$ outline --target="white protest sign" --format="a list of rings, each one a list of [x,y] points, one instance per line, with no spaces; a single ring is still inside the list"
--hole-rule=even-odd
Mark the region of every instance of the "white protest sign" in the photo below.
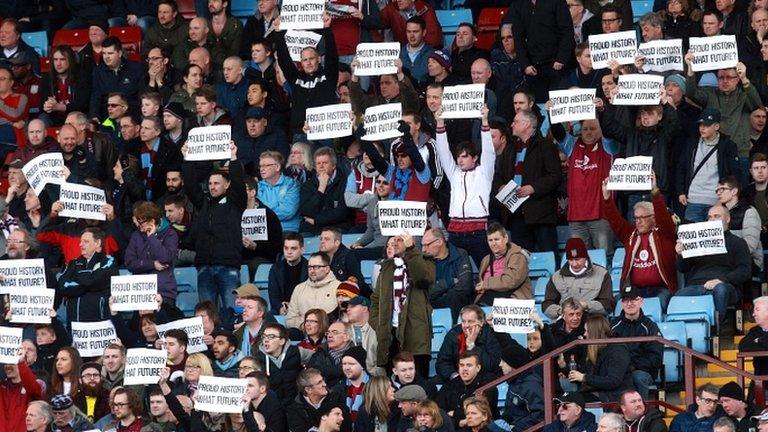
[[[652,174],[652,157],[648,156],[636,156],[632,157],[615,159],[609,173],[607,188],[609,190],[642,191],[650,191],[652,186],[651,176]]]
[[[727,253],[725,244],[723,222],[715,220],[705,222],[686,224],[680,225],[678,229],[678,239],[682,242],[683,248],[682,257],[686,258]]]
[[[691,37],[689,40],[689,49],[693,54],[692,67],[692,71],[696,72],[716,70],[735,67],[739,60],[735,35],[718,35],[720,36],[700,37]]]
[[[309,47],[317,48],[317,46],[322,38],[322,35],[310,31],[294,30],[288,30],[285,34],[284,38],[290,54],[291,58],[294,62],[299,62],[301,58],[301,53],[304,48]]]
[[[620,64],[633,64],[636,54],[637,48],[636,32],[632,30],[620,32],[594,35],[590,35],[588,40],[593,69],[599,69],[608,68],[608,64],[610,60],[614,59]]]
[[[0,327],[0,364],[17,364],[22,354],[21,346],[23,335],[23,328],[19,327]]]
[[[495,298],[492,309],[493,330],[497,332],[506,333],[525,334],[533,332],[534,327],[530,316],[534,309],[535,300],[529,300],[502,298]]]
[[[72,346],[76,348],[82,357],[97,357],[103,355],[104,349],[117,339],[116,331],[111,321],[107,320],[96,322],[71,322],[72,332]]]
[[[157,274],[144,274],[140,275],[133,275],[111,276],[112,311],[126,311],[157,310],[158,308],[156,297],[158,290]]]
[[[186,331],[189,341],[187,352],[190,354],[205,351],[209,349],[203,341],[204,331],[202,321],[202,317],[198,316],[174,321],[160,325],[156,325],[156,329],[158,333],[158,337],[162,339],[164,336],[165,332],[171,329],[180,329]]]
[[[519,197],[517,194],[519,187],[514,180],[510,180],[499,192],[495,197],[506,207],[507,207],[512,214],[531,196]]]
[[[104,190],[90,186],[65,182],[61,185],[59,202],[63,205],[63,210],[59,212],[59,216],[70,218],[76,218],[98,220],[106,221],[106,216],[101,211],[103,206],[106,202],[105,194]]]
[[[361,139],[369,141],[385,140],[399,137],[403,135],[398,129],[398,121],[402,119],[402,107],[401,103],[393,103],[389,104],[379,105],[366,108],[364,116],[364,126],[367,134]]]
[[[55,295],[55,290],[46,288],[26,288],[22,290],[16,290],[10,293],[11,322],[18,323],[49,324],[51,320],[49,312],[53,307]]]
[[[254,209],[247,209],[243,212],[241,220],[241,228],[243,237],[256,241],[268,240],[266,209],[262,208],[258,208]]]
[[[307,133],[307,139],[311,141],[344,137],[352,135],[353,131],[353,118],[351,113],[352,109],[350,103],[343,103],[310,108],[306,109],[306,121],[309,129]]]
[[[387,200],[378,202],[379,224],[382,236],[396,236],[401,234],[405,231],[412,236],[422,236],[427,227],[426,202],[412,201]]]
[[[283,0],[280,9],[280,30],[303,30],[320,29],[324,27],[323,20],[323,14],[325,10],[325,0]]]
[[[397,42],[382,42],[380,43],[358,43],[356,50],[356,58],[359,64],[354,70],[355,76],[374,76],[397,73],[396,61],[400,55],[400,44]]]
[[[0,294],[11,293],[19,289],[40,288],[47,288],[45,265],[43,258],[34,259],[0,260],[0,276],[2,276],[2,280],[0,280]]]
[[[195,127],[190,131],[186,142],[187,152],[185,156],[185,160],[190,161],[201,161],[230,159],[231,125],[218,125],[214,126]]]
[[[596,94],[596,88],[576,88],[574,89],[549,91],[549,98],[552,104],[551,108],[549,109],[550,121],[553,124],[569,121],[575,121],[592,119],[596,119],[596,114],[594,102]]]
[[[126,360],[124,372],[124,385],[141,385],[158,384],[161,370],[166,367],[167,353],[165,350],[161,350],[144,348],[132,348],[127,350]]]
[[[645,60],[643,67],[643,72],[648,72],[652,71],[656,72],[679,71],[683,71],[683,56],[682,39],[672,39],[668,40],[657,40],[640,44],[638,48],[638,55],[644,56]]]
[[[22,167],[22,171],[28,183],[33,189],[36,195],[40,194],[46,185],[50,183],[61,184],[65,181],[64,170],[64,163],[62,153],[58,152],[53,152],[40,155],[28,162]]]
[[[245,394],[247,387],[247,379],[228,378],[209,376],[200,376],[194,406],[194,410],[219,413],[242,413],[244,405],[242,399]]]
[[[612,101],[613,105],[656,105],[660,104],[661,90],[663,86],[664,77],[659,75],[639,74],[627,74],[619,76],[618,85],[618,92],[614,97]]]
[[[485,102],[485,84],[470,84],[466,85],[449,86],[444,88],[442,98],[443,119],[477,118],[481,118],[481,111]]]

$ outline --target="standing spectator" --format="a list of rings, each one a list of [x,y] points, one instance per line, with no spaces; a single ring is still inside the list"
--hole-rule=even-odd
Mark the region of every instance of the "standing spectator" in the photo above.
[[[572,298],[581,303],[584,307],[585,312],[606,315],[612,313],[614,304],[610,274],[605,267],[593,263],[589,258],[586,246],[581,238],[573,237],[566,242],[565,249],[567,264],[555,273],[547,284],[542,309],[549,318],[555,320],[560,316],[562,311],[561,302],[568,298]]]
[[[299,349],[289,341],[287,329],[278,323],[267,323],[261,335],[261,346],[255,355],[261,368],[269,378],[270,389],[275,392],[281,404],[285,406],[289,405],[296,396],[296,379],[302,367]]]
[[[320,238],[319,251],[329,255],[331,270],[339,281],[346,281],[351,278],[355,278],[356,282],[359,286],[361,295],[369,297],[372,289],[365,282],[360,267],[360,263],[351,250],[341,243],[342,237],[341,232],[335,229],[327,228],[320,233]]]
[[[473,24],[464,22],[458,25],[453,45],[456,47],[451,51],[452,67],[451,72],[463,82],[471,82],[471,67],[476,60],[481,59],[490,60],[490,53],[486,50],[475,46],[477,30]]]
[[[242,159],[248,173],[255,173],[260,163],[260,156],[267,152],[273,152],[278,153],[281,157],[280,164],[281,166],[282,159],[288,156],[289,150],[288,138],[285,133],[274,121],[274,117],[266,109],[259,107],[251,107],[245,114],[245,126],[247,137],[243,137],[239,144],[239,148],[242,152]]]
[[[444,383],[450,381],[459,374],[460,354],[470,350],[477,353],[479,363],[483,371],[499,375],[499,367],[501,348],[492,328],[486,321],[486,315],[480,307],[474,304],[470,304],[461,308],[460,319],[460,324],[453,327],[446,335],[437,357],[436,368],[437,373]]]
[[[403,72],[403,65],[401,60],[397,59],[395,62],[397,69],[396,74],[386,74],[379,77],[379,95],[371,95],[365,94],[361,84],[359,83],[360,79],[355,73],[356,68],[359,67],[359,62],[356,57],[351,63],[352,76],[349,82],[349,91],[352,107],[355,114],[360,115],[364,114],[365,110],[370,107],[390,103],[401,103],[403,112],[408,111],[415,112],[418,108],[418,96],[410,80]]]
[[[142,120],[139,134],[142,145],[137,149],[130,149],[129,152],[138,156],[140,161],[141,173],[139,177],[145,188],[145,195],[148,200],[158,199],[166,194],[166,174],[173,169],[177,169],[182,162],[182,156],[179,148],[162,136],[163,128],[162,120],[156,116],[146,117]]]
[[[228,7],[229,0],[208,0],[208,11],[210,12],[209,31],[211,42],[214,46],[213,57],[214,62],[220,64],[228,57],[240,55],[240,46],[243,30],[242,24],[238,17],[228,16]],[[215,54],[220,52],[220,58]]]
[[[283,253],[271,268],[269,274],[268,287],[271,311],[274,315],[287,315],[287,307],[296,286],[304,281],[308,279],[308,260],[303,256],[304,250],[304,238],[299,234],[295,232],[288,232],[284,231],[283,244]]]
[[[215,302],[217,298],[221,299],[220,308],[222,320],[228,323],[230,315],[229,309],[234,303],[233,290],[238,286],[240,275],[242,232],[240,225],[242,215],[247,203],[242,164],[237,159],[237,147],[231,142],[229,172],[215,171],[208,176],[208,195],[204,195],[195,178],[192,165],[187,161],[182,165],[185,181],[185,192],[198,211],[192,229],[196,253],[195,262],[198,272],[198,286],[201,300],[211,300]],[[181,150],[186,156],[186,145]]]
[[[289,177],[282,174],[283,155],[275,151],[269,150],[260,154],[259,163],[260,180],[258,187],[258,196],[259,200],[274,211],[280,220],[284,232],[290,231],[298,232],[301,219],[299,213],[299,186]]]
[[[240,45],[240,57],[244,59],[251,58],[252,48],[257,41],[264,40],[270,36],[274,30],[273,23],[279,16],[280,12],[277,0],[260,0],[257,5],[257,13],[247,18],[242,34],[242,39]]]
[[[501,25],[500,36],[501,43],[499,47],[492,49],[490,54],[492,71],[496,79],[496,86],[495,90],[499,99],[497,114],[506,120],[512,119],[514,115],[512,100],[514,93],[526,85],[526,77],[517,52],[511,23],[505,23]]]
[[[429,56],[435,49],[425,42],[427,30],[427,25],[425,20],[422,16],[416,15],[406,20],[405,31],[407,42],[402,44],[400,55],[403,69],[407,70],[415,85],[421,88],[426,84],[428,76],[427,71],[427,62]]]
[[[628,285],[620,292],[622,310],[621,314],[612,320],[611,331],[615,337],[626,337],[661,336],[658,326],[651,318],[643,313],[642,308],[644,300],[637,288]],[[663,364],[663,346],[655,342],[645,342],[641,343],[631,343],[626,345],[630,352],[632,369],[632,378],[635,388],[644,399],[648,398],[650,388],[653,384]]]
[[[182,44],[186,40],[188,33],[188,26],[183,16],[179,14],[177,1],[173,0],[159,0],[157,3],[157,21],[149,26],[144,32],[144,38],[143,43],[146,51],[150,51],[154,48],[158,48],[171,52],[175,46]]]
[[[555,88],[562,78],[563,68],[568,64],[575,45],[572,22],[566,2],[548,0],[540,0],[536,2],[530,1],[523,1],[508,10],[503,23],[511,23],[514,30],[515,44],[521,63],[537,102],[544,103],[548,98],[548,91]]]
[[[481,262],[478,271],[480,279],[475,286],[476,297],[474,303],[482,305],[492,304],[494,299],[509,297],[520,299],[531,299],[533,295],[531,282],[528,276],[528,258],[521,247],[509,241],[506,229],[498,223],[492,223],[487,230],[487,243],[490,249],[491,253],[485,256]]]
[[[719,389],[712,384],[704,384],[696,389],[696,394],[695,403],[689,406],[686,412],[675,415],[670,425],[669,432],[703,431],[712,429],[714,422],[725,414],[718,407],[718,397]]]
[[[391,363],[391,358],[401,351],[412,352],[416,358],[416,368],[422,376],[428,376],[429,359],[431,351],[431,307],[429,303],[429,288],[435,279],[435,265],[414,248],[413,238],[405,233],[394,240],[394,257],[383,261],[371,300],[370,322],[378,338],[377,364],[382,367]]]
[[[9,431],[30,430],[29,428],[24,429],[26,406],[31,402],[44,397],[43,390],[34,373],[24,361],[19,361],[18,364],[6,364],[2,366],[7,377],[0,382],[0,398],[3,402],[4,408],[0,414],[0,419]],[[26,417],[29,418],[29,413]]]
[[[191,52],[196,48],[203,47],[213,49],[210,41],[208,21],[205,17],[197,16],[189,22],[187,36],[182,42],[174,46],[171,58],[171,63],[176,70],[181,70],[188,61]]]
[[[243,310],[242,315],[243,324],[234,332],[239,344],[239,348],[244,356],[254,356],[259,352],[260,346],[261,336],[265,328],[265,316],[267,312],[267,308],[266,301],[260,297],[258,291],[253,284],[246,284],[236,290],[238,301],[242,306]]]
[[[748,204],[752,205],[757,210],[761,220],[761,242],[764,242],[765,238],[763,232],[767,232],[765,228],[768,223],[768,200],[766,200],[766,190],[768,190],[768,157],[763,153],[754,153],[751,158],[750,174],[753,181],[746,187],[743,195]]]
[[[430,4],[422,0],[398,0],[393,2],[389,2],[381,11],[381,20],[384,27],[392,30],[392,34],[395,40],[402,44],[407,43],[407,36],[406,32],[407,24],[407,20],[415,16],[420,16],[426,21],[426,34],[424,39],[427,44],[437,49],[442,48],[443,44],[443,36],[441,26],[437,19],[435,11]]]
[[[636,203],[633,210],[635,224],[631,224],[620,215],[615,203],[611,198],[611,193],[607,189],[607,181],[603,181],[603,211],[616,236],[622,243],[627,252],[623,261],[620,288],[630,285],[638,289],[642,297],[659,297],[663,311],[665,310],[671,296],[677,290],[676,258],[673,254],[676,237],[676,230],[663,196],[656,185],[656,176],[652,175],[651,202],[643,201]]]
[[[330,227],[341,229],[349,227],[349,211],[345,203],[344,196],[346,185],[346,177],[343,166],[338,166],[335,152],[327,147],[320,147],[314,154],[314,163],[316,175],[308,175],[306,181],[301,185],[300,198],[300,211],[303,216],[301,227],[301,232],[319,233],[323,228]]]
[[[473,291],[473,277],[470,259],[466,251],[455,246],[447,241],[442,231],[436,228],[432,228],[425,231],[422,241],[422,251],[425,255],[434,259],[436,270],[436,280],[430,291],[430,302],[433,308],[451,308],[452,317],[458,318],[460,309],[471,302],[471,298]]]
[[[103,119],[105,115],[104,106],[106,96],[111,93],[120,92],[124,94],[131,109],[137,112],[139,107],[139,93],[141,84],[146,81],[146,73],[141,65],[137,62],[123,59],[123,45],[117,37],[108,37],[103,41],[101,55],[103,60],[93,71],[89,114],[91,118]]]

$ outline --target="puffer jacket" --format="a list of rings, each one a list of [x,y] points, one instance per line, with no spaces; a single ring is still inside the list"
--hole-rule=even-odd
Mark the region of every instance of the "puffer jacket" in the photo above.
[[[545,298],[542,307],[547,316],[552,319],[556,319],[561,313],[561,302],[571,297],[577,300],[587,302],[587,312],[607,315],[612,313],[615,304],[612,292],[612,285],[610,275],[605,267],[589,262],[587,270],[582,274],[577,276],[572,273],[568,265],[564,266],[552,276],[546,287]]]
[[[336,309],[338,305],[336,297],[336,289],[340,283],[336,278],[333,272],[329,272],[327,276],[319,281],[308,280],[296,286],[291,297],[286,315],[286,326],[289,328],[295,328],[299,329],[304,318],[304,313],[310,309],[315,308],[320,308],[329,313]]]
[[[417,355],[431,354],[432,326],[432,308],[429,301],[429,287],[434,283],[435,275],[435,267],[433,262],[425,257],[413,247],[409,247],[404,253],[403,257],[410,277],[409,282],[409,287],[406,293],[406,300],[401,308],[399,316],[399,325],[395,334],[403,351],[407,351]],[[392,342],[393,288],[394,271],[396,267],[393,259],[385,259],[381,264],[381,269],[371,299],[369,323],[377,335],[379,347],[390,347]],[[389,349],[379,349],[377,353],[377,365],[382,366],[386,365],[389,359]]]
[[[479,164],[476,168],[470,171],[462,171],[457,164],[450,149],[445,128],[438,128],[436,140],[438,157],[444,172],[450,183],[452,192],[450,199],[449,215],[451,219],[487,218],[489,213],[489,202],[494,171],[496,154],[492,144],[490,127],[483,127],[481,135],[482,149]]]
[[[175,299],[177,294],[177,285],[175,280],[173,263],[176,258],[178,249],[178,236],[164,218],[156,233],[150,236],[138,231],[133,232],[124,256],[126,268],[134,274],[157,274],[158,291],[164,298]],[[157,271],[154,265],[155,260],[168,265],[165,270]]]
[[[761,242],[761,221],[760,216],[755,208],[742,199],[733,207],[729,209],[731,217],[731,221],[729,225],[729,231],[736,236],[744,239],[748,246],[755,266],[762,270],[764,261],[763,248]]]
[[[231,180],[229,188],[223,196],[215,198],[203,193],[197,182],[193,181],[185,181],[185,192],[198,211],[197,216],[192,227],[192,236],[195,240],[195,248],[196,252],[195,261],[195,266],[220,265],[239,268],[241,264],[242,238],[241,222],[242,214],[246,207],[247,201],[242,164],[238,161],[230,162],[229,173]],[[194,165],[189,163],[183,163],[182,168],[184,179],[194,179]]]
[[[282,174],[274,185],[265,180],[260,180],[258,188],[258,199],[266,206],[272,209],[279,219],[284,232],[288,231],[299,232],[299,228],[301,220],[299,213],[299,207],[300,187],[293,179]]]
[[[480,277],[483,282],[483,287],[486,291],[475,299],[476,304],[492,305],[495,298],[533,299],[532,286],[528,273],[528,257],[523,249],[519,246],[513,243],[508,243],[505,255],[505,269],[503,273],[499,275],[494,275],[491,269],[489,277],[485,277],[486,270],[490,267],[492,269],[492,263],[491,261],[494,257],[490,254],[484,257],[479,268],[479,273]]]

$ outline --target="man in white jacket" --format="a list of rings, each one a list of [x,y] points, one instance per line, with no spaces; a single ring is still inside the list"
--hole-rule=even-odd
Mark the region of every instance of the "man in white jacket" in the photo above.
[[[315,308],[323,309],[327,313],[333,312],[338,306],[336,295],[336,290],[340,283],[330,270],[330,260],[327,254],[319,252],[310,255],[308,266],[308,280],[296,286],[292,294],[288,307],[286,317],[286,327],[299,329],[304,319],[304,314],[309,310]]]

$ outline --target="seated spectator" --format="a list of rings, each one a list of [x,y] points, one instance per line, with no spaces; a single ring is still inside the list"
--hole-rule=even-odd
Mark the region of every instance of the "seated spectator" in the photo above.
[[[326,335],[327,342],[321,345],[307,363],[307,367],[316,369],[322,372],[323,378],[327,379],[328,385],[332,388],[338,384],[343,379],[342,359],[347,352],[354,347],[356,349],[360,349],[360,347],[355,347],[350,340],[348,325],[337,321],[329,326]]]
[[[633,388],[631,372],[631,363],[630,352],[624,344],[611,344],[606,346],[594,345],[588,345],[586,351],[586,362],[584,366],[585,373],[575,370],[569,371],[568,378],[571,382],[579,383],[579,392],[584,395],[585,400],[599,400],[604,402],[617,400],[622,391]],[[584,339],[604,339],[611,337],[611,331],[608,320],[603,315],[589,315],[585,322]]]
[[[464,429],[473,432],[482,432],[487,430],[494,424],[493,419],[494,419],[493,410],[488,400],[482,396],[471,396],[463,401],[463,409],[467,417],[460,423],[463,425]]]
[[[726,136],[720,133],[721,121],[721,112],[715,108],[707,108],[702,111],[698,121],[699,134],[696,138],[688,143],[679,161],[683,173],[678,173],[676,190],[680,193],[678,198],[681,205],[686,206],[685,219],[694,222],[701,222],[706,220],[706,211],[720,199],[719,194],[718,179],[740,174],[737,145]]]
[[[141,430],[144,424],[144,419],[140,417],[143,405],[139,396],[129,388],[125,387],[114,389],[111,394],[111,401],[113,420],[104,427],[105,430]]]
[[[557,415],[557,419],[543,427],[544,432],[558,432],[572,430],[579,430],[589,432],[596,432],[597,428],[595,417],[592,413],[586,410],[586,405],[585,400],[582,394],[578,392],[566,393],[554,401],[558,403]]]
[[[661,336],[660,330],[655,322],[641,311],[644,299],[636,288],[629,286],[623,289],[620,294],[621,298],[622,311],[620,315],[612,320],[611,330],[614,337],[626,337]],[[634,385],[638,392],[644,399],[648,398],[649,389],[653,384],[662,366],[663,354],[663,346],[655,342],[646,342],[642,343],[631,343],[626,345],[630,352],[632,371],[632,378]]]
[[[371,377],[365,384],[363,389],[361,398],[362,404],[356,414],[355,430],[375,430],[377,426],[386,425],[388,430],[397,430],[397,425],[401,417],[401,412],[395,408],[395,392],[386,376],[382,376],[376,375]]]
[[[619,399],[619,406],[623,419],[627,426],[631,428],[637,425],[637,432],[667,432],[667,427],[664,420],[664,416],[658,408],[651,406],[646,406],[642,396],[636,390],[628,390],[623,392]]]
[[[503,414],[503,419],[516,427],[527,429],[541,422],[544,417],[544,401],[542,392],[543,382],[541,370],[537,368],[527,373],[522,373],[508,381],[508,396],[505,402]],[[501,357],[500,364],[502,375],[506,375],[523,366],[533,358],[529,351],[510,338],[509,342],[502,345],[500,353]]]
[[[247,284],[237,288],[236,293],[243,309],[242,314],[243,325],[238,328],[235,332],[240,350],[244,356],[254,356],[259,352],[261,336],[265,328],[265,316],[267,312],[267,308],[266,301],[260,297],[255,285]]]
[[[275,392],[281,404],[288,406],[296,396],[296,379],[302,366],[299,349],[289,342],[287,330],[282,325],[275,323],[267,323],[261,335],[261,343],[258,354],[256,356],[260,369],[268,375],[270,389]]]
[[[752,419],[757,425],[757,430],[760,432],[764,432],[768,426],[768,409],[764,409],[760,414],[752,417]]]
[[[581,303],[572,298],[567,298],[561,305],[561,317],[551,325],[551,330],[552,338],[554,343],[553,348],[560,347],[573,341],[584,337],[584,325],[586,317]],[[576,361],[579,364],[583,364],[585,353],[585,347],[576,347],[564,353],[564,359]],[[537,345],[542,345],[545,340],[543,331],[538,335],[539,339],[535,341]],[[533,351],[530,346],[531,342],[531,336],[536,336],[536,331],[528,336],[529,350]],[[565,367],[565,361],[561,365],[561,369],[566,372]]]
[[[296,431],[310,430],[312,426],[320,423],[321,413],[330,409],[329,407],[342,407],[342,411],[348,414],[345,402],[345,395],[332,391],[330,392],[321,372],[317,369],[307,368],[300,372],[296,383],[299,393],[294,402],[287,408],[287,412],[292,413],[288,417],[289,430]],[[348,432],[352,429],[347,417],[342,425],[341,431]]]
[[[696,390],[696,396],[695,403],[690,405],[686,412],[675,415],[670,425],[669,432],[682,432],[694,430],[710,430],[716,420],[725,415],[718,407],[718,397],[719,389],[712,384],[708,383],[698,387]]]
[[[432,426],[434,430],[443,432],[454,430],[453,421],[435,402],[429,399],[423,387],[416,385],[405,385],[397,390],[394,395],[398,408],[402,412],[400,417],[396,431],[407,430],[417,424],[421,410],[421,406],[425,404],[430,404],[430,411],[435,418],[432,421]],[[442,423],[442,427],[438,426]]]
[[[51,405],[44,401],[38,400],[33,400],[28,403],[25,411],[26,415],[25,422],[26,430],[30,432],[46,432],[52,429],[53,417],[53,413],[51,407]]]
[[[164,106],[162,117],[165,130],[164,137],[168,140],[180,147],[183,145],[187,137],[187,132],[185,124],[190,112],[181,104],[177,102],[169,102]]]
[[[344,230],[349,227],[349,211],[344,200],[344,194],[346,186],[346,174],[341,166],[337,166],[336,154],[329,148],[321,147],[314,154],[315,175],[307,175],[306,181],[301,185],[300,198],[300,211],[303,217],[301,225],[301,231],[319,234],[322,229],[328,227]]]
[[[86,416],[89,422],[94,422],[110,412],[110,405],[109,390],[105,387],[102,379],[101,370],[102,366],[97,363],[94,362],[90,363],[85,363],[81,369],[80,376],[80,390],[74,399],[74,403]]]
[[[268,287],[270,300],[271,312],[275,315],[286,315],[287,311],[287,306],[289,302],[296,285],[308,279],[308,260],[303,256],[304,250],[304,237],[294,232],[286,232],[283,237],[283,253],[270,269]]]
[[[326,408],[321,408],[317,411],[320,415],[320,419],[316,427],[312,427],[308,432],[338,432],[341,430],[342,424],[346,417],[340,406],[330,406]]]
[[[477,31],[475,27],[472,23],[462,22],[457,28],[452,50],[451,52],[452,66],[451,70],[461,81],[466,83],[471,82],[471,68],[474,62],[479,59],[490,60],[490,53],[485,49],[479,48],[475,46],[477,39]]]
[[[240,360],[244,357],[242,352],[238,348],[238,343],[237,339],[233,333],[227,330],[217,329],[210,334],[214,339],[212,350],[214,356],[213,367],[214,376],[234,378],[238,376],[239,368],[238,370]]]
[[[309,278],[296,286],[291,296],[286,313],[286,324],[287,328],[300,329],[302,318],[307,311],[313,308],[323,309],[327,313],[331,313],[337,308],[336,291],[340,283],[330,269],[330,258],[323,252],[311,254],[308,264],[308,272]]]
[[[214,376],[213,367],[209,358],[203,353],[193,353],[187,358],[184,364],[182,380],[175,385],[174,393],[178,394],[182,394],[194,399],[197,394],[199,382],[201,376]]]
[[[437,357],[436,368],[437,373],[444,383],[451,380],[460,374],[458,369],[460,354],[470,350],[476,353],[483,371],[498,375],[501,350],[493,329],[486,321],[486,316],[483,310],[477,305],[471,304],[462,308],[460,314],[460,324],[452,328],[445,337]]]
[[[739,352],[764,351],[768,351],[768,296],[762,296],[753,300],[753,309],[752,316],[756,325],[749,330],[738,345]],[[764,357],[757,357],[753,358],[755,374],[762,375],[768,373],[768,358]]]
[[[358,413],[362,408],[364,400],[363,393],[371,377],[366,370],[366,352],[364,348],[359,346],[353,346],[343,353],[341,361],[342,371],[345,379],[339,382],[335,388],[337,391],[346,395],[346,406],[350,413],[350,418],[351,422],[356,422],[358,418]],[[385,381],[387,379],[382,377]]]
[[[134,112],[138,112],[140,86],[145,80],[146,72],[138,62],[123,59],[123,45],[117,37],[110,36],[105,39],[102,45],[101,57],[103,61],[93,69],[93,82],[91,90],[89,117],[101,119],[105,118],[104,104],[107,94],[117,92],[123,93],[127,99],[128,105]]]
[[[42,102],[40,95],[41,77],[33,71],[33,64],[39,68],[39,58],[35,58],[28,52],[23,52],[18,54],[9,60],[12,69],[14,81],[12,92],[24,95],[28,98],[29,114],[33,117],[37,117],[40,113],[40,109]]]
[[[371,179],[373,186],[373,193],[366,191],[362,193],[353,193],[348,190],[344,193],[346,202],[349,207],[355,207],[352,202],[353,200],[357,201],[357,196],[366,202],[363,207],[364,212],[356,211],[356,214],[362,213],[365,218],[365,232],[353,243],[349,247],[353,252],[354,256],[359,260],[370,259],[376,259],[382,256],[383,249],[386,243],[386,237],[381,234],[381,230],[379,222],[379,202],[384,201],[389,199],[391,192],[391,185],[389,180],[385,176],[379,175],[374,169],[373,173],[377,176]],[[354,180],[353,174],[349,174],[347,188],[349,189],[350,180]],[[355,181],[356,185],[363,182]]]
[[[352,107],[353,112],[361,116],[367,108],[374,106],[390,103],[401,103],[402,111],[416,111],[419,107],[417,94],[410,79],[403,72],[403,64],[401,60],[396,60],[397,74],[386,74],[379,77],[379,95],[371,95],[365,94],[359,82],[360,78],[355,74],[355,70],[359,65],[359,61],[356,57],[351,63],[352,75],[349,84],[349,90]]]
[[[509,241],[508,233],[504,227],[497,223],[491,223],[487,229],[487,244],[492,254],[485,256],[479,266],[480,281],[475,285],[475,303],[482,305],[492,305],[494,298],[507,297],[522,299],[529,299],[533,298],[531,282],[528,276],[528,258],[521,247]]]
[[[407,20],[414,16],[420,16],[426,21],[426,34],[424,39],[427,44],[437,49],[442,48],[443,42],[442,28],[437,19],[435,11],[430,4],[422,0],[401,0],[401,1],[389,3],[381,10],[381,17],[382,23],[385,28],[391,29],[394,39],[401,44],[405,44],[408,40],[406,32],[407,24]]]
[[[13,73],[9,66],[0,64],[0,141],[11,143],[16,143],[16,134],[20,132],[24,125],[28,117],[29,105],[28,99],[25,95],[13,92],[12,88],[13,84]]]
[[[115,164],[118,160],[118,154],[113,137],[117,137],[117,129],[113,132],[108,127],[105,133],[91,130],[89,121],[86,115],[80,112],[74,111],[68,114],[65,120],[65,124],[74,126],[77,134],[75,141],[76,145],[83,147],[89,157],[93,159],[93,166],[95,170],[92,175],[103,181],[113,178],[112,172]],[[127,103],[123,95],[110,93],[107,97],[107,110],[110,122],[114,119],[114,127],[117,128],[119,119],[123,117],[128,107]],[[137,152],[134,156],[139,157]]]
[[[354,277],[360,288],[360,293],[367,297],[371,295],[371,289],[365,281],[360,268],[360,262],[350,250],[345,245],[341,243],[342,237],[340,230],[329,228],[324,228],[320,234],[320,239],[319,250],[330,257],[330,262],[331,270],[339,281],[345,281]]]
[[[193,97],[195,104],[195,111],[196,116],[193,120],[193,125],[196,127],[220,125],[232,125],[232,118],[229,113],[217,105],[216,98],[216,92],[212,86],[208,85],[204,85],[193,93]]]
[[[94,429],[94,425],[86,418],[74,404],[72,398],[66,394],[57,394],[51,398],[51,404],[53,420],[52,428],[54,425],[59,431],[66,427],[73,431],[85,431]]]
[[[443,385],[436,397],[436,403],[452,417],[454,425],[458,427],[465,418],[463,405],[466,398],[475,394],[476,390],[493,379],[495,375],[490,371],[484,370],[478,352],[468,350],[461,353],[458,358],[458,374]],[[498,417],[497,399],[498,395],[496,388],[491,388],[483,392],[492,407],[493,415],[490,419]]]
[[[731,217],[729,229],[732,234],[745,240],[749,248],[753,264],[753,273],[763,269],[763,248],[761,242],[761,235],[762,225],[758,211],[743,199],[742,186],[738,179],[734,176],[728,176],[720,179],[716,190],[718,197],[718,202],[729,210]]]
[[[554,320],[561,315],[561,302],[568,298],[572,298],[582,304],[585,312],[606,315],[612,313],[614,305],[611,278],[606,268],[591,262],[584,242],[581,238],[573,237],[566,242],[565,250],[568,265],[564,266],[553,275],[547,285],[542,309],[549,318]]]
[[[299,185],[303,185],[311,175],[314,169],[314,159],[309,144],[302,142],[295,142],[291,147],[291,152],[284,170],[284,174],[296,180]]]
[[[15,59],[22,57],[29,59],[28,63],[32,65],[35,74],[40,73],[40,56],[35,49],[28,45],[22,38],[22,25],[18,20],[6,16],[0,27],[0,32],[3,36],[0,40],[0,60],[6,60],[11,62]]]
[[[623,218],[611,197],[611,192],[607,190],[607,182],[603,181],[603,211],[617,239],[621,241],[627,252],[623,261],[620,286],[622,289],[628,285],[635,286],[643,297],[659,297],[662,309],[666,310],[669,299],[677,288],[676,259],[672,254],[676,237],[676,229],[663,197],[656,185],[655,174],[652,178],[652,202],[642,201],[635,204],[633,209],[634,225]]]
[[[299,201],[300,187],[287,175],[282,174],[282,168],[285,156],[276,151],[268,150],[261,153],[258,160],[258,167],[261,180],[258,184],[258,198],[263,204],[272,209],[279,218],[283,231],[299,232],[301,217],[299,213]]]
[[[326,335],[329,325],[329,321],[327,313],[322,309],[310,309],[304,315],[304,320],[302,324],[303,337],[298,346],[300,352],[302,365],[306,365],[313,354],[318,350],[321,345],[326,342]]]
[[[393,387],[396,391],[404,387],[412,384],[420,386],[432,400],[437,395],[437,389],[435,385],[427,380],[426,376],[419,375],[415,365],[415,359],[412,353],[401,351],[392,358],[392,373],[390,381]]]
[[[709,294],[713,296],[718,317],[722,329],[733,331],[733,323],[726,316],[727,307],[737,302],[741,297],[742,286],[751,280],[751,258],[748,245],[744,240],[736,236],[729,231],[730,221],[730,211],[718,204],[710,208],[708,215],[708,221],[722,221],[724,232],[726,254],[721,254],[682,258],[683,246],[682,242],[678,240],[675,249],[678,255],[678,267],[685,277],[685,287],[676,292],[676,296],[693,296]]]
[[[452,317],[457,319],[461,308],[472,301],[471,297],[473,293],[473,277],[470,259],[466,251],[455,246],[447,241],[441,229],[432,228],[425,231],[421,244],[423,253],[434,259],[436,268],[436,280],[430,291],[430,302],[433,308],[451,308]]]
[[[611,412],[609,413],[604,413],[598,422],[597,426],[598,430],[605,432],[624,432],[627,427],[624,420],[620,415],[616,413]]]
[[[196,114],[196,105],[194,95],[203,85],[203,72],[201,67],[190,63],[185,65],[180,74],[181,80],[174,86],[174,91],[170,97],[169,103],[174,103],[181,104],[186,111],[186,115],[190,116]]]
[[[19,159],[24,164],[38,156],[47,153],[56,151],[60,148],[54,137],[48,136],[45,123],[39,119],[33,119],[28,122],[26,135],[27,145],[16,150],[11,157],[11,160]]]
[[[768,157],[763,153],[754,153],[751,158],[750,173],[752,181],[749,185],[744,187],[744,191],[742,195],[746,200],[748,204],[752,205],[759,213],[761,220],[761,233],[766,229],[764,227],[768,226],[768,205],[766,205],[766,190],[768,190]],[[761,243],[765,240],[765,236],[761,234]]]
[[[734,432],[747,432],[755,426],[753,420],[757,412],[756,407],[747,401],[744,394],[744,389],[733,381],[730,382],[721,387],[718,393],[719,403],[728,418],[732,421],[735,426]]]
[[[188,25],[185,19],[178,11],[178,4],[173,0],[159,0],[157,3],[157,8],[156,12],[157,20],[149,25],[147,29],[143,29],[144,36],[143,43],[147,52],[154,48],[160,48],[167,51],[172,51],[175,46],[180,45],[185,42],[188,35]]]

